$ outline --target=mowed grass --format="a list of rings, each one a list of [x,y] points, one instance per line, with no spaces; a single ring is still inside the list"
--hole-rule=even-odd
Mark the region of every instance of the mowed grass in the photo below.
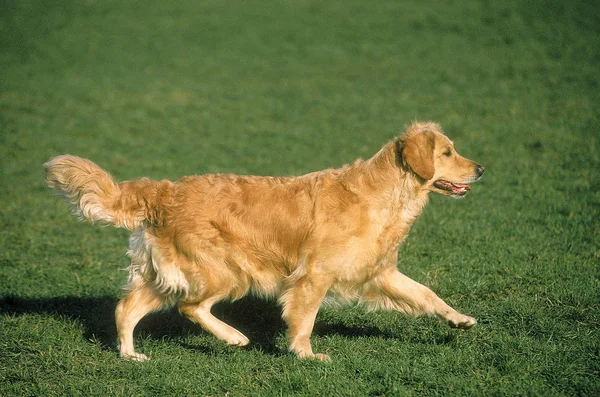
[[[352,396],[433,395],[600,395],[600,30],[599,5],[585,1],[463,1],[293,2],[33,1],[4,0],[0,8],[0,396],[42,396],[343,395]],[[127,232],[80,223],[44,185],[42,163],[56,154],[70,153],[93,159],[120,180],[147,176],[158,179],[213,172],[273,175],[301,174],[369,157],[412,120],[438,120],[461,153],[486,165],[487,173],[463,201],[434,196],[399,252],[399,270],[434,289],[447,302],[480,321],[471,332],[454,332],[431,318],[413,319],[391,312],[366,313],[361,307],[325,307],[319,314],[312,340],[315,350],[332,355],[333,364],[297,360],[288,350],[278,304],[250,298],[216,307],[214,313],[249,336],[253,343],[243,349],[229,348],[172,310],[147,316],[136,329],[136,347],[153,358],[143,364],[118,359],[113,311],[126,279]]]

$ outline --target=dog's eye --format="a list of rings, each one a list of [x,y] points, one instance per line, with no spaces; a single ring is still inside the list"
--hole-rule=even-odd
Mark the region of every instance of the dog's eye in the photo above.
[[[443,155],[447,157],[450,157],[452,155],[452,151],[449,147],[444,153],[443,151]]]

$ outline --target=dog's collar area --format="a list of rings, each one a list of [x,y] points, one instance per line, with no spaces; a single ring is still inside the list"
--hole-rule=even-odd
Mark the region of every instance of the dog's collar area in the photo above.
[[[454,195],[461,196],[465,195],[469,190],[470,192],[471,188],[468,184],[453,183],[447,180],[439,179],[432,184],[438,189],[449,192]]]

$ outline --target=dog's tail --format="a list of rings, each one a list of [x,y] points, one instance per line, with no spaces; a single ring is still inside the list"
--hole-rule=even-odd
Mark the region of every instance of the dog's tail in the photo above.
[[[46,182],[48,186],[59,191],[67,201],[74,212],[82,218],[93,222],[98,221],[131,230],[137,229],[161,222],[161,207],[170,196],[172,182],[166,181],[157,182],[146,178],[135,181],[124,182],[117,184],[110,174],[89,160],[70,155],[63,155],[52,158],[44,164],[46,171]]]

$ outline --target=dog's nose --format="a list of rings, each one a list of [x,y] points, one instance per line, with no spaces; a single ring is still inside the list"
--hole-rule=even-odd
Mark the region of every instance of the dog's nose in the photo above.
[[[477,165],[476,168],[476,170],[478,177],[481,177],[485,170],[485,167],[481,165]]]

